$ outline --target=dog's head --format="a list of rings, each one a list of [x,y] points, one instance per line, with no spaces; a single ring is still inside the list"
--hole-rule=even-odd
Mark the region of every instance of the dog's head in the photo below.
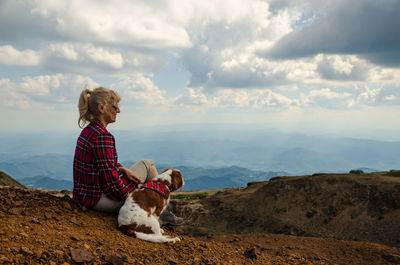
[[[167,169],[162,170],[162,174],[167,173],[170,177],[171,191],[174,191],[182,188],[184,184],[184,181],[183,176],[179,170],[170,168],[165,168]]]

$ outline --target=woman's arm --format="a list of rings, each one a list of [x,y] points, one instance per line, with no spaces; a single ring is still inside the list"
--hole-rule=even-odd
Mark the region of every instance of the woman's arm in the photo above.
[[[118,168],[123,175],[128,179],[132,181],[140,183],[141,181],[139,177],[132,171],[126,168],[122,167],[122,165],[119,167]]]
[[[104,192],[106,196],[111,195],[112,198],[119,200],[124,199],[127,194],[135,188],[136,184],[125,179],[120,177],[117,166],[115,162],[115,158],[116,154],[115,149],[115,142],[114,137],[110,134],[103,134],[97,136],[94,140],[93,147],[96,164],[98,168],[100,176],[100,180],[104,187]]]

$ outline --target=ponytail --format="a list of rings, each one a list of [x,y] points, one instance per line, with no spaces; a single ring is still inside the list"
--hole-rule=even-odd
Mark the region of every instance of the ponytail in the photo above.
[[[87,88],[82,91],[80,96],[78,105],[79,113],[78,126],[81,128],[83,128],[86,124],[92,120],[92,116],[89,111],[89,105],[90,95],[91,95],[93,91]]]

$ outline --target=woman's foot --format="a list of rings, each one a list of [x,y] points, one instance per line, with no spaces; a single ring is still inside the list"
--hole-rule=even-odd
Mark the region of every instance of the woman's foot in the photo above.
[[[171,210],[167,208],[162,212],[160,216],[159,221],[161,225],[166,225],[179,226],[183,224],[183,218],[175,216],[171,211]]]

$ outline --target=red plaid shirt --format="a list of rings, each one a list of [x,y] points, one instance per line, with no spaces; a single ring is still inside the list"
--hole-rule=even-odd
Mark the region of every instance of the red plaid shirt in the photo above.
[[[123,166],[118,163],[118,158],[114,138],[100,121],[97,120],[92,122],[86,127],[82,131],[77,141],[73,166],[74,183],[73,194],[73,200],[83,206],[90,207],[95,206],[103,194],[113,200],[124,200],[127,194],[137,188],[137,184],[126,179],[117,168]]]

